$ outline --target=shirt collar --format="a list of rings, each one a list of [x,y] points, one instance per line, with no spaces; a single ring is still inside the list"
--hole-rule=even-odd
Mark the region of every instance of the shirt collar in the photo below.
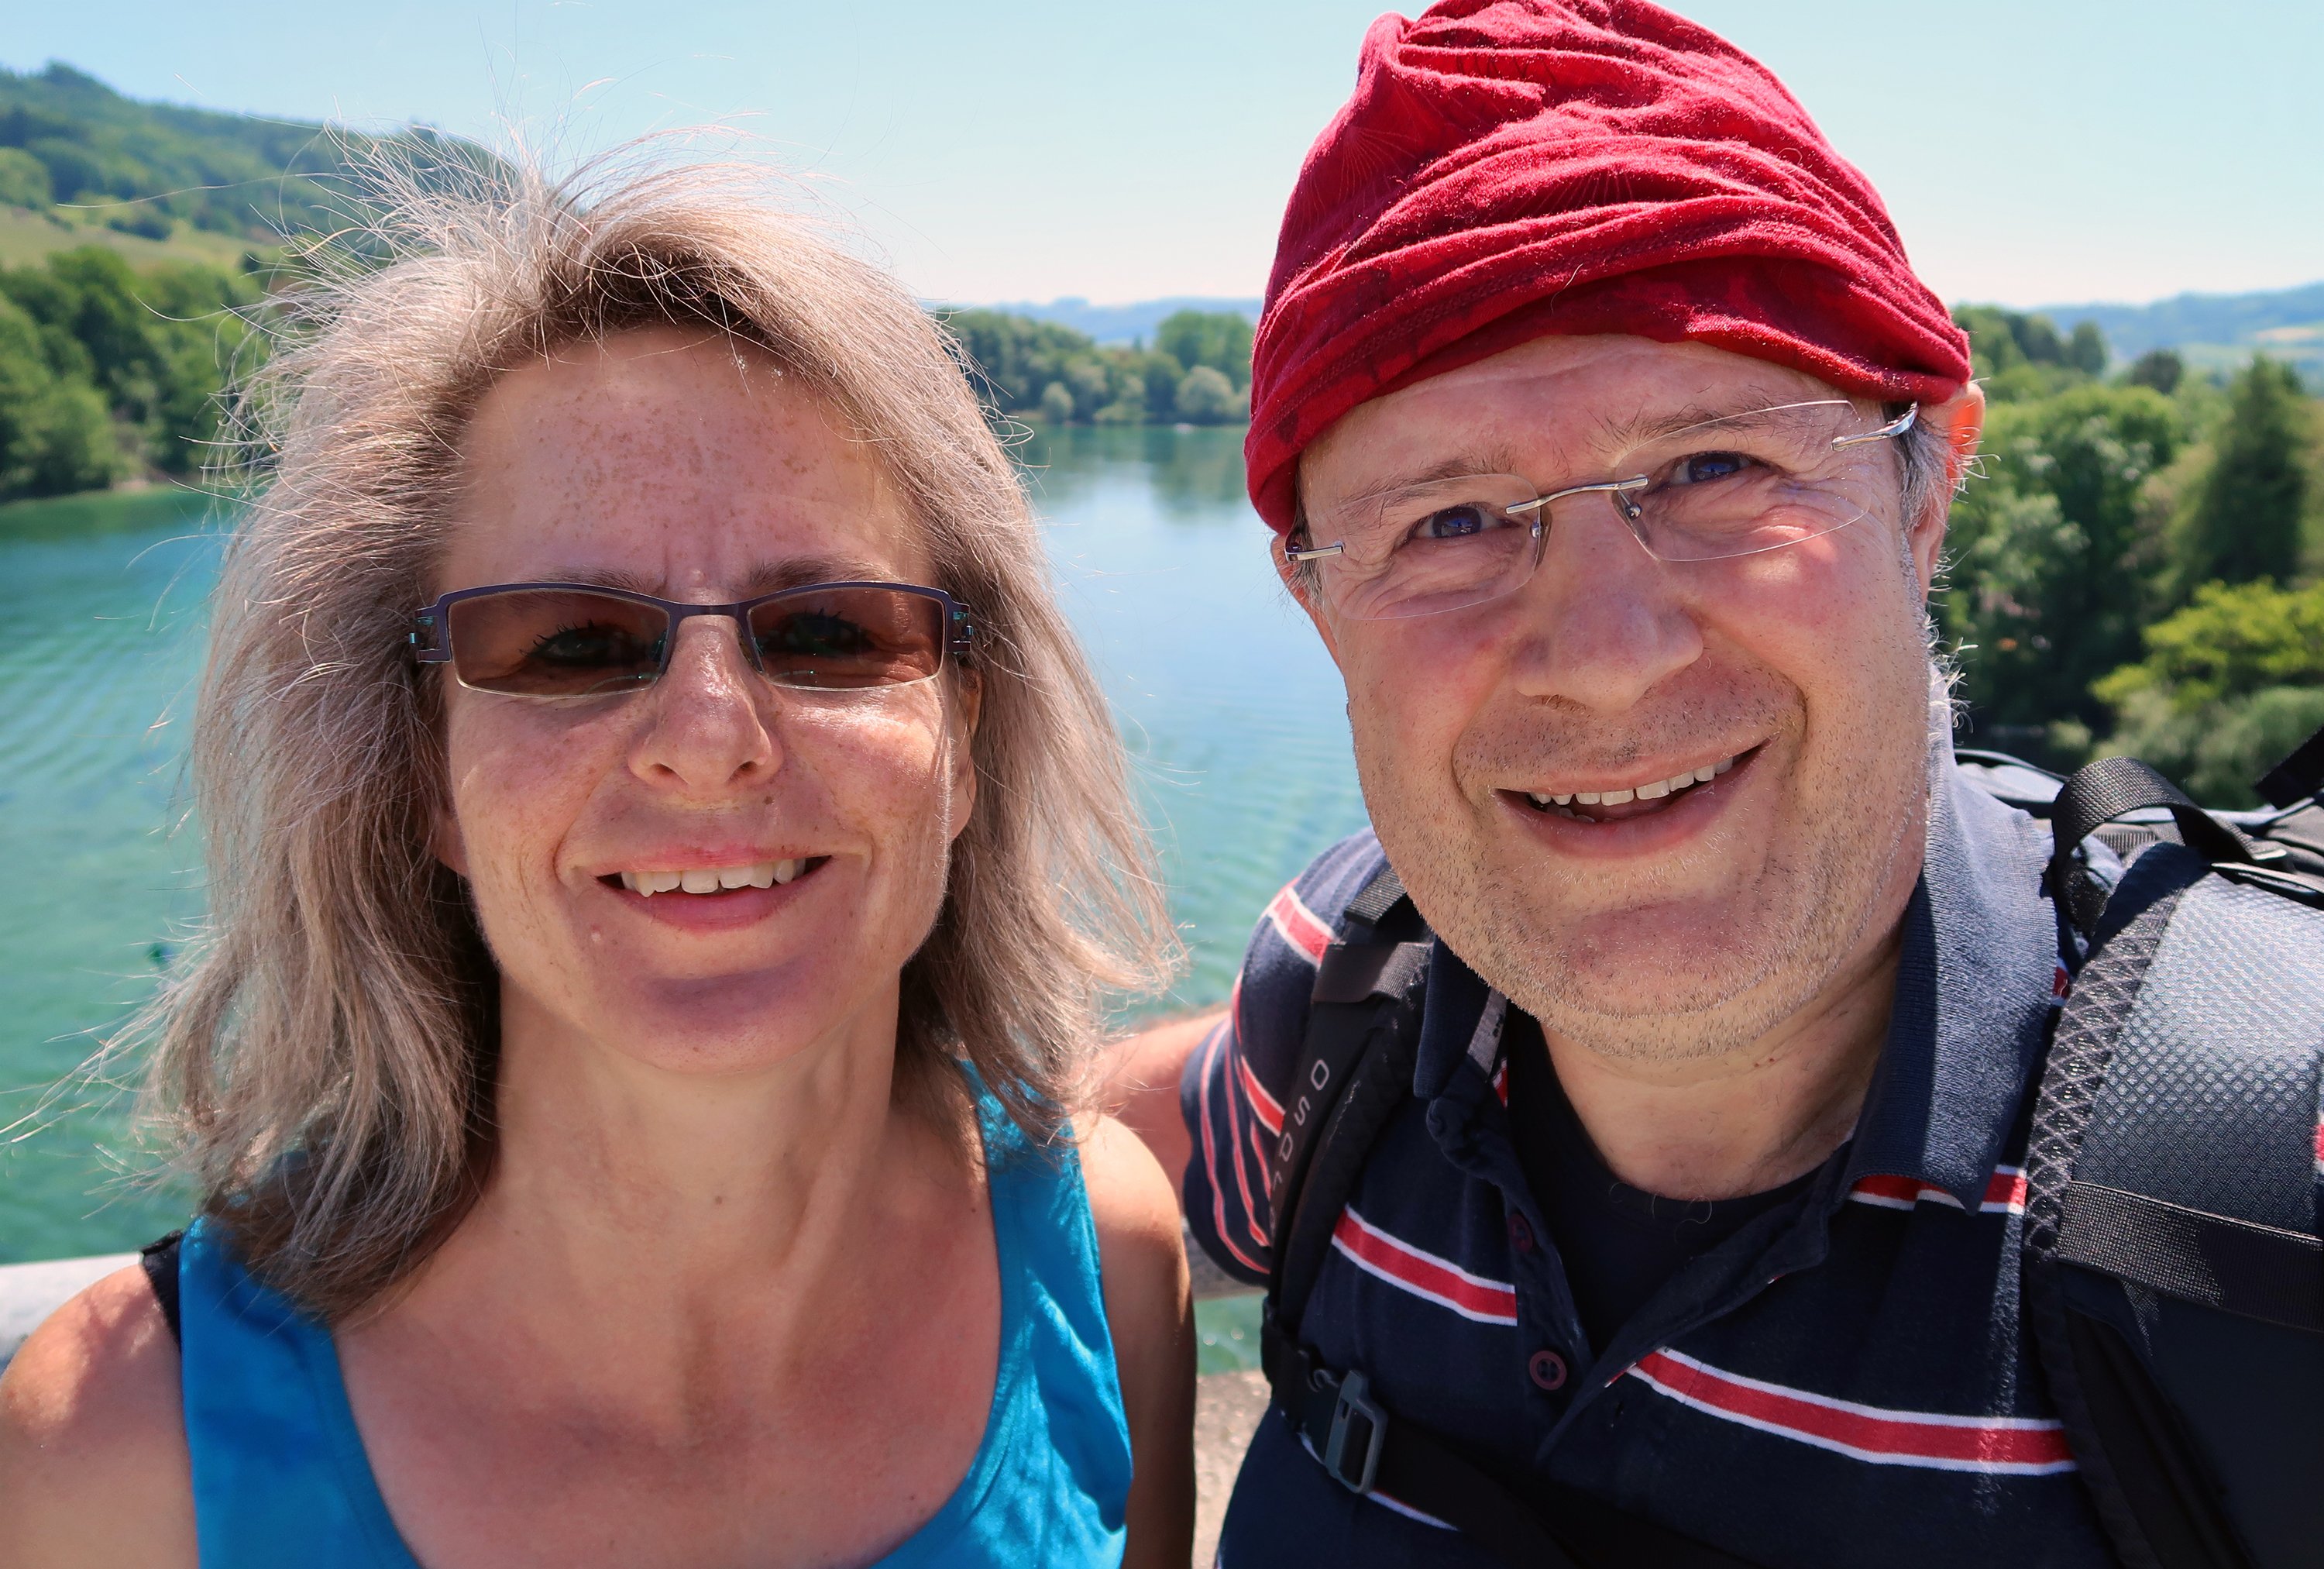
[[[2042,826],[1961,778],[1947,738],[1932,746],[1926,860],[1904,918],[1903,944],[1888,1036],[1848,1158],[1847,1184],[1873,1175],[1906,1177],[1941,1189],[1972,1211],[1981,1203],[2012,1129],[2048,1027],[2056,964],[2055,924],[2042,882],[2049,845]],[[1466,1063],[1489,1081],[1498,1060],[1504,1000],[1439,939],[1431,956],[1415,1072],[1414,1093],[1426,1102],[1445,1094]]]
[[[1905,913],[1901,958],[1888,1036],[1853,1141],[1848,1181],[1871,1176],[1905,1177],[1939,1188],[1972,1211],[1982,1202],[2014,1123],[2049,1027],[2057,964],[2057,927],[2042,881],[2050,847],[2042,826],[1961,778],[1947,741],[1934,749],[1925,867]]]

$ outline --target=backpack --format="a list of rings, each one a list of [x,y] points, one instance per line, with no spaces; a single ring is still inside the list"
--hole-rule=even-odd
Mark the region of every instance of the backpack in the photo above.
[[[2271,812],[2204,812],[2144,763],[2109,758],[2064,780],[2001,753],[1958,752],[1971,782],[2052,824],[2055,848],[2047,875],[2066,950],[2086,955],[2055,1023],[2033,1116],[2022,1266],[2028,1328],[2085,1483],[2116,1553],[2130,1569],[2271,1569],[2315,1562],[2324,1533],[2324,1243],[2319,1241],[2319,1189],[2324,1183],[2324,731],[2261,781]],[[1305,1040],[1269,1167],[1275,1245],[1262,1315],[1261,1353],[1275,1402],[1333,1477],[1359,1494],[1379,1489],[1452,1525],[1505,1563],[1557,1569],[1750,1569],[1742,1560],[1551,1483],[1516,1493],[1436,1435],[1397,1417],[1374,1398],[1363,1371],[1327,1367],[1300,1339],[1301,1315],[1374,1140],[1410,1093],[1430,936],[1392,869],[1384,867],[1349,905],[1318,964]],[[2127,863],[2109,885],[2103,862]]]

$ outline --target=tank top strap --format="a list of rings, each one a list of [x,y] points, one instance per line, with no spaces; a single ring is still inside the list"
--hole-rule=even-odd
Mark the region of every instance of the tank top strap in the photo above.
[[[243,1569],[321,1565],[417,1569],[378,1492],[347,1400],[336,1350],[327,1328],[244,1270],[221,1230],[206,1218],[188,1230],[179,1253],[182,1400],[191,1467],[199,1563]]]
[[[1097,1240],[1077,1152],[1066,1138],[1037,1147],[972,1069],[963,1068],[975,1093],[1001,1287],[1002,1328],[992,1407],[980,1451],[954,1496],[917,1534],[881,1562],[877,1569],[932,1569],[937,1565],[1001,1569],[1118,1564],[1125,1547],[1124,1515],[1131,1476],[1131,1453],[1112,1343],[1105,1313]]]

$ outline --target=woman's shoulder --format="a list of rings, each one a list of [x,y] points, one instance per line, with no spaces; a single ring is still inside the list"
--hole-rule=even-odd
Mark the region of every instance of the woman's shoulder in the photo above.
[[[1119,1254],[1122,1267],[1134,1272],[1158,1270],[1167,1275],[1184,1267],[1177,1200],[1167,1174],[1141,1140],[1111,1115],[1077,1118],[1080,1162],[1104,1266],[1111,1275]]]
[[[134,1264],[97,1281],[60,1307],[26,1340],[0,1380],[0,1562],[36,1569],[120,1564],[193,1565],[196,1555],[189,1466],[183,1432],[178,1348],[145,1273]]]
[[[1081,1166],[1097,1241],[1104,1303],[1126,1392],[1145,1373],[1173,1379],[1190,1323],[1187,1274],[1177,1203],[1166,1174],[1140,1140],[1111,1117],[1084,1117],[1076,1121]]]

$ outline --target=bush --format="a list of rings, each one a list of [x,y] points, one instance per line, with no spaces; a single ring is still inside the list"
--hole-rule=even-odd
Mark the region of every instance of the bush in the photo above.
[[[2142,757],[2177,780],[2200,800],[2226,807],[2256,804],[2251,783],[2324,724],[2324,585],[2288,591],[2263,582],[2232,586],[2214,583],[2199,591],[2193,605],[2146,630],[2147,658],[2115,672],[2098,684],[2098,695],[2115,707],[2120,724],[2105,751]]]
[[[51,205],[54,198],[47,168],[38,160],[21,148],[0,146],[0,204],[42,209]]]
[[[1176,409],[1180,419],[1191,423],[1206,424],[1223,423],[1248,417],[1248,394],[1239,394],[1225,374],[1209,365],[1198,365],[1185,375],[1176,390]]]
[[[1074,412],[1074,401],[1073,395],[1061,382],[1050,381],[1043,390],[1038,407],[1042,418],[1049,423],[1062,425],[1071,421]]]

